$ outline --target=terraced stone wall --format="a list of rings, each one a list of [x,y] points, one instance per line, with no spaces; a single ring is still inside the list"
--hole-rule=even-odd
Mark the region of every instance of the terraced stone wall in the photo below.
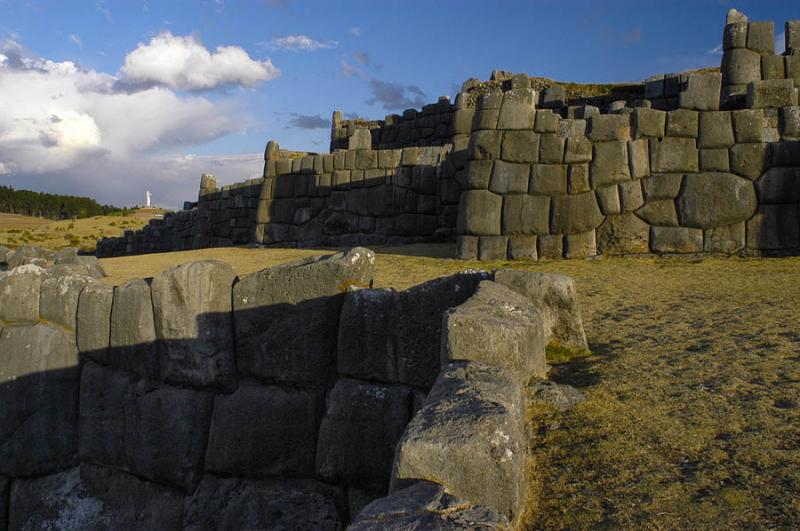
[[[0,528],[59,528],[234,529],[247,528],[340,529],[362,512],[357,528],[368,528],[397,519],[424,526],[454,523],[503,526],[518,520],[523,509],[526,485],[525,386],[531,378],[545,377],[544,344],[554,342],[585,349],[586,341],[572,281],[565,277],[510,271],[464,273],[437,279],[402,292],[371,288],[375,255],[358,247],[345,253],[278,266],[239,278],[225,262],[193,262],[114,287],[60,268],[24,264],[0,273],[0,497]]]

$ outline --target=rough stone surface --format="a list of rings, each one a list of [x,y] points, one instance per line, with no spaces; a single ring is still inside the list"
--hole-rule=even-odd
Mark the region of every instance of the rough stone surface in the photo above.
[[[798,92],[791,79],[777,79],[773,80],[756,81],[749,83],[747,91],[747,106],[754,109],[771,108],[777,108],[798,105]]]
[[[76,338],[79,351],[102,364],[108,364],[111,314],[114,290],[112,286],[101,284],[89,284],[81,291],[78,302]]]
[[[554,344],[576,349],[588,349],[585,333],[574,280],[566,276],[548,273],[538,273],[508,269],[495,271],[494,276],[495,281],[526,297],[540,313],[542,317],[546,344]]]
[[[538,236],[537,241],[537,252],[540,259],[558,259],[563,258],[563,235],[558,235],[543,234]]]
[[[42,318],[55,324],[75,330],[79,295],[86,286],[94,282],[91,277],[79,276],[62,276],[64,277],[46,278],[41,283],[40,292],[39,311]]]
[[[467,500],[449,494],[443,486],[428,481],[420,481],[404,489],[396,491],[386,497],[374,501],[362,509],[348,529],[352,531],[391,531],[432,529],[445,530],[468,529],[511,529],[511,523],[502,513],[486,507],[473,505]]]
[[[760,143],[765,141],[765,133],[766,123],[764,113],[761,109],[743,109],[732,112],[733,124],[737,143]]]
[[[549,381],[535,381],[528,387],[532,402],[550,406],[561,412],[568,411],[580,403],[589,399],[589,397],[574,387]]]
[[[540,136],[531,130],[521,130],[517,131],[505,131],[502,146],[502,159],[511,162],[527,162],[529,163],[538,162]]]
[[[440,374],[424,406],[410,422],[397,447],[392,478],[392,492],[405,486],[403,480],[425,479],[444,485],[450,493],[501,512],[512,521],[522,510],[525,490],[524,459],[527,443],[522,420],[524,399],[521,387],[507,370],[495,366],[472,362],[458,362],[446,366]]]
[[[338,513],[336,500],[338,496],[336,490],[321,483],[309,480],[258,480],[214,477],[209,475],[204,477],[197,489],[184,503],[183,529],[197,531],[252,529],[271,529],[336,531],[342,528],[342,516]]]
[[[463,304],[445,312],[442,337],[442,365],[455,361],[476,361],[495,364],[506,367],[524,384],[533,376],[545,377],[547,370],[542,316],[528,299],[504,286],[490,281],[482,281],[473,296]]]
[[[690,172],[697,172],[699,169],[699,159],[698,152],[693,139],[687,138],[671,137],[667,137],[658,141],[650,139],[650,149],[651,171],[655,173]]]
[[[530,165],[528,164],[506,162],[501,160],[495,161],[489,185],[489,190],[497,194],[520,193],[527,193],[530,173]]]
[[[593,149],[593,156],[591,164],[591,176],[592,186],[596,188],[603,185],[612,184],[630,179],[630,173],[627,146],[626,142],[618,141],[612,141],[608,142],[599,142],[594,144]]]
[[[649,224],[659,226],[679,226],[676,208],[674,201],[665,199],[646,203],[643,207],[637,210],[635,214]]]
[[[621,115],[607,114],[603,115],[592,116],[588,121],[589,127],[588,136],[593,142],[614,141],[625,141],[629,140],[631,135],[630,118],[626,115]]]
[[[724,53],[721,65],[722,81],[723,85],[746,85],[751,82],[760,80],[761,76],[761,63],[759,54],[751,50],[743,49],[732,49]]]
[[[564,256],[569,259],[584,258],[596,256],[597,252],[596,239],[596,232],[593,230],[577,234],[569,234],[565,236],[564,249]]]
[[[372,250],[357,248],[323,257],[315,257],[263,270],[243,277],[233,288],[233,304],[235,324],[238,373],[258,378],[307,384],[320,384],[331,381],[335,377],[338,318],[346,289],[351,285],[365,287],[371,285],[375,266],[375,256]]]
[[[231,296],[235,273],[229,264],[219,261],[198,261],[177,266],[159,273],[152,281],[152,293],[155,329],[159,343],[159,363],[161,379],[168,382],[199,387],[210,387],[229,391],[235,389],[235,361],[233,349],[233,329]]]
[[[412,394],[409,388],[402,386],[376,385],[340,377],[329,396],[327,407],[320,429],[317,447],[316,472],[328,480],[361,486],[385,487],[389,479],[395,447],[411,416]],[[354,444],[354,441],[369,441],[369,444]]]
[[[714,111],[720,108],[720,93],[722,82],[722,74],[718,72],[710,72],[708,73],[692,73],[687,76],[687,87],[679,95],[679,106],[682,108],[703,111]]]
[[[485,235],[500,235],[500,222],[502,202],[502,196],[483,190],[467,190],[461,194],[458,217],[458,232],[462,234]]]
[[[339,322],[338,343],[338,361],[337,366],[339,374],[375,381],[397,382],[397,371],[393,337],[391,327],[392,308],[395,300],[395,291],[391,289],[362,289],[350,288],[346,293]]]
[[[42,279],[42,270],[34,265],[26,265],[0,273],[0,321],[13,322],[35,322],[39,315],[40,291]]]
[[[752,180],[756,179],[765,172],[769,164],[770,156],[769,144],[737,144],[730,149],[730,166],[733,173]]]
[[[715,112],[704,112],[700,113],[700,122],[699,135],[697,145],[700,148],[726,148],[736,143],[734,136],[731,113],[727,111],[719,111]]]
[[[649,225],[632,213],[615,216],[609,216],[597,230],[597,250],[600,255],[607,255],[642,254],[649,252]]]
[[[642,180],[642,185],[643,195],[646,202],[650,202],[662,199],[673,199],[678,196],[684,175],[677,173],[671,174],[659,174],[653,175],[648,178]]]
[[[756,181],[756,189],[760,203],[795,203],[800,201],[800,168],[772,168]]]
[[[127,474],[100,467],[84,465],[52,475],[15,481],[11,493],[10,529],[96,529],[100,530],[123,529],[139,530],[158,529],[164,530],[179,529],[181,524],[183,495],[178,492]]]
[[[667,112],[666,135],[672,137],[680,137],[695,138],[698,136],[699,122],[699,113],[695,111],[684,109],[680,109]]]
[[[641,182],[637,181],[622,182],[618,185],[621,211],[623,212],[633,212],[642,206],[644,202]]]
[[[686,227],[711,228],[722,226],[744,221],[752,216],[755,212],[758,202],[753,184],[749,180],[726,173],[698,173],[685,176],[683,185],[676,201],[678,216],[681,225]]]
[[[745,222],[709,229],[704,232],[704,241],[703,246],[705,252],[716,253],[721,253],[731,255],[743,250],[745,246]]]
[[[115,287],[112,303],[109,346],[111,350],[108,360],[113,367],[132,372],[141,376],[153,378],[158,376],[157,347],[150,287],[145,280],[137,279]]]
[[[672,254],[689,253],[695,253],[702,252],[703,248],[703,234],[702,230],[694,228],[657,226],[653,226],[651,229],[650,241],[653,252]]]
[[[503,198],[502,221],[502,234],[549,234],[550,210],[551,197],[543,196],[518,195],[510,195]]]
[[[551,232],[556,233],[563,233],[568,234],[581,233],[596,228],[603,220],[603,215],[600,210],[594,193],[588,192],[580,194],[557,196],[553,198]]]
[[[300,477],[313,475],[314,471],[316,450],[315,443],[323,406],[323,396],[321,391],[283,389],[279,387],[242,384],[234,393],[215,397],[208,444],[205,455],[205,470],[226,475],[255,475]]]
[[[777,251],[800,248],[800,220],[798,216],[798,204],[782,204],[770,205],[760,205],[754,217],[747,221],[747,248],[765,251]]]
[[[79,375],[78,354],[73,335],[62,329],[43,324],[2,328],[0,332],[0,430],[0,475],[23,476],[49,473],[72,465],[76,458],[77,440],[78,386]]]

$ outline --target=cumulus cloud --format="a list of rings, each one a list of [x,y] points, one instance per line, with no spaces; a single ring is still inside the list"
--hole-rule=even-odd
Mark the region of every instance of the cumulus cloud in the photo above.
[[[238,85],[251,87],[261,82],[272,80],[281,74],[268,58],[264,61],[252,59],[240,46],[219,46],[212,53],[198,40],[192,36],[175,36],[170,32],[163,32],[146,43],[139,43],[136,49],[127,54],[119,74],[123,84],[130,87],[147,87],[160,85],[174,89],[193,91],[202,91],[230,85]]]
[[[339,43],[333,40],[325,41],[320,41],[305,35],[290,35],[288,36],[275,38],[268,42],[263,44],[270,49],[278,51],[314,51],[322,49],[338,48]]]
[[[371,93],[371,97],[365,102],[369,104],[380,104],[384,110],[400,110],[413,107],[421,107],[426,103],[425,94],[420,88],[414,85],[406,85],[396,82],[388,82],[375,79],[369,80],[369,86]]]
[[[361,36],[362,31],[360,27],[354,26],[356,27],[351,27],[349,31],[349,35],[350,35],[357,38]]]
[[[197,95],[182,96],[165,86],[156,86],[133,92],[116,91],[118,76],[83,68],[70,61],[58,62],[29,56],[16,41],[7,41],[0,49],[0,100],[14,103],[0,107],[0,183],[17,187],[92,196],[109,203],[131,203],[137,201],[143,189],[151,189],[163,198],[161,204],[178,207],[187,195],[187,184],[214,165],[213,158],[192,157],[188,160],[173,154],[231,133],[243,131],[250,124],[250,117],[228,98],[214,102]],[[258,155],[253,155],[248,159],[219,157],[223,175],[231,173],[231,182],[251,177],[259,172]]]
[[[83,48],[83,43],[80,37],[73,33],[69,35],[68,40],[80,48]]]
[[[292,127],[302,129],[325,129],[331,127],[331,121],[318,115],[304,115],[296,113],[291,113],[292,118],[287,121],[287,127]]]

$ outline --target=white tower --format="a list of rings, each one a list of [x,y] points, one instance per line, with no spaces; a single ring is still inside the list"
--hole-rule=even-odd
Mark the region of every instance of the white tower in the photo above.
[[[151,207],[151,193],[150,191],[146,191],[146,207],[149,208]]]

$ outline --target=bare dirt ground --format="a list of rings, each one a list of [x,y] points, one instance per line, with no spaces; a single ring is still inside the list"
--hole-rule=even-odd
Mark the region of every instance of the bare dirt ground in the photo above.
[[[564,414],[540,405],[532,410],[534,470],[528,526],[535,529],[584,529],[593,528],[666,529],[797,528],[800,524],[800,308],[800,258],[759,260],[713,259],[692,262],[672,259],[616,259],[529,263],[511,262],[483,263],[452,260],[452,245],[378,247],[376,285],[401,289],[425,280],[471,267],[488,269],[506,267],[559,272],[576,278],[592,355],[553,366],[552,379],[580,388],[590,399]],[[153,274],[165,267],[190,260],[216,258],[229,261],[240,274],[326,251],[286,249],[263,250],[238,248],[205,250],[102,260],[113,283]]]

